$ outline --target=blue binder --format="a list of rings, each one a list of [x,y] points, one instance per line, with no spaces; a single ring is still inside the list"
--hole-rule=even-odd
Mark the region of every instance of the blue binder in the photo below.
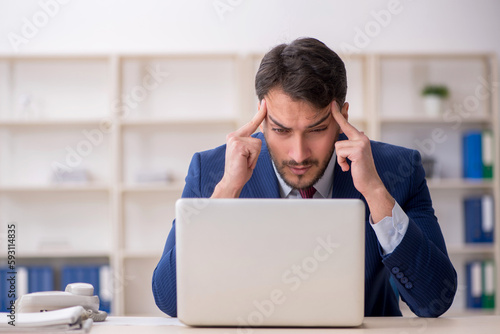
[[[28,292],[30,293],[34,292],[49,291],[54,291],[54,272],[52,268],[48,266],[38,266],[34,267],[28,267]]]
[[[71,283],[80,282],[92,284],[94,287],[94,294],[100,296],[100,309],[109,313],[111,308],[110,302],[103,301],[101,297],[100,284],[100,274],[101,266],[66,266],[62,268],[61,285],[61,290],[64,290],[67,284]]]
[[[464,200],[464,207],[465,229],[465,239],[466,243],[474,243],[483,242],[482,223],[482,201],[481,197],[469,197]]]
[[[467,284],[467,307],[475,309],[482,308],[482,265],[481,261],[473,261],[466,264]]]
[[[0,312],[8,312],[7,308],[6,310],[8,298],[8,282],[6,281],[7,277],[6,278],[7,268],[5,267],[1,267],[0,270]]]
[[[470,131],[463,134],[463,177],[467,179],[482,179],[483,177],[482,147],[482,131]]]

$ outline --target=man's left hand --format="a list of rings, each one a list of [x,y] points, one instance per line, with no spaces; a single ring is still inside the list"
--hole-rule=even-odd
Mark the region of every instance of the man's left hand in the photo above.
[[[339,125],[341,131],[347,136],[348,140],[336,141],[335,146],[338,163],[344,172],[351,169],[354,186],[366,199],[371,211],[373,221],[376,223],[386,216],[391,216],[394,205],[394,200],[385,187],[377,172],[372,154],[370,140],[364,133],[359,131],[344,118],[336,101],[331,102],[331,111],[334,118]],[[347,159],[351,160],[351,166],[348,165]]]

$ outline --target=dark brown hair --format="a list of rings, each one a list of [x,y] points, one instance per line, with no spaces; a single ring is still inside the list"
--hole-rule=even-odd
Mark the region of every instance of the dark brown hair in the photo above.
[[[345,100],[347,89],[347,82],[345,66],[340,57],[332,50],[319,40],[312,38],[299,38],[288,44],[282,44],[275,47],[263,57],[256,75],[255,84],[256,93],[260,101],[274,88],[280,88],[294,100],[305,100],[320,109],[324,108],[335,99],[342,107]]]

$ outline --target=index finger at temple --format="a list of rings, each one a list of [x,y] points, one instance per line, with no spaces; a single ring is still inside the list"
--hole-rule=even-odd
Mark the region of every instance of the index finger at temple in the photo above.
[[[339,125],[341,129],[346,135],[348,138],[353,137],[359,136],[360,132],[345,119],[341,112],[340,107],[337,101],[333,101],[332,104],[332,114],[334,118]]]
[[[266,104],[265,99],[263,99],[260,105],[259,111],[257,113],[250,122],[249,122],[236,131],[236,135],[239,136],[243,136],[247,137],[253,134],[265,118],[267,114],[267,108]]]

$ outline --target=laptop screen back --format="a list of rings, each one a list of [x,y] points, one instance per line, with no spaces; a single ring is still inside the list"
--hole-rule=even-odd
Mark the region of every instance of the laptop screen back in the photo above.
[[[200,326],[303,326],[309,327],[356,326],[362,323],[364,311],[364,293],[365,207],[362,201],[354,199],[179,199],[176,204],[176,236],[178,317],[184,324]]]

